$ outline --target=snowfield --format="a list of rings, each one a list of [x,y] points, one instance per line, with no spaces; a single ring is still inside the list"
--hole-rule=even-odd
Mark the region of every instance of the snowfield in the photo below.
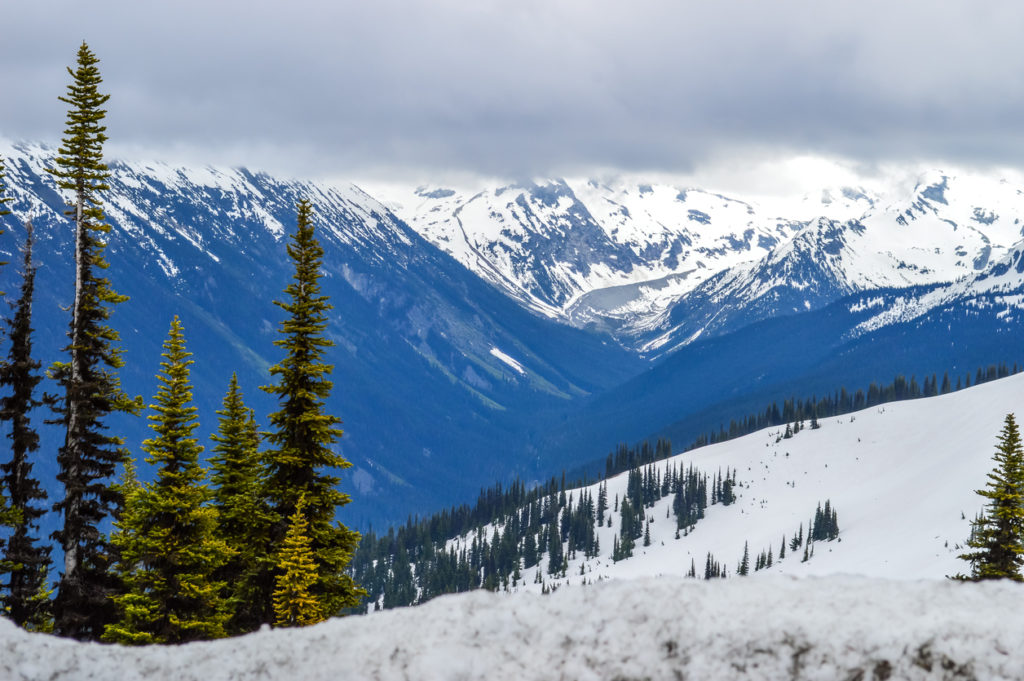
[[[664,475],[667,466],[692,467],[711,476],[736,469],[736,503],[711,505],[692,530],[676,538],[676,519],[668,516],[673,501],[671,493],[647,509],[651,539],[650,547],[637,540],[633,558],[612,562],[613,539],[620,533],[621,515],[613,510],[626,494],[628,475],[622,474],[606,481],[610,523],[597,529],[601,555],[587,559],[581,552],[569,559],[564,576],[547,574],[547,555],[538,566],[522,571],[522,579],[508,590],[533,592],[608,580],[687,574],[692,565],[702,578],[708,552],[734,577],[747,542],[751,561],[750,579],[768,575],[816,576],[850,574],[889,579],[940,579],[966,570],[968,565],[957,557],[970,531],[970,522],[983,507],[983,499],[974,491],[986,484],[998,435],[1008,412],[1024,420],[1024,373],[948,394],[875,406],[855,413],[821,419],[819,430],[808,426],[789,439],[782,438],[785,427],[768,428],[743,437],[693,450],[652,465]],[[804,537],[818,504],[828,500],[839,515],[840,540],[815,542],[813,556],[804,563],[802,548],[779,559],[783,535],[788,543],[803,525]],[[772,550],[773,566],[755,573],[753,567],[756,555]],[[458,550],[472,546],[475,531],[450,543]],[[490,540],[495,526],[483,527],[483,535]],[[585,489],[596,501],[598,484]],[[580,501],[580,490],[572,490],[573,505]]]
[[[11,681],[54,681],[86,679],[133,681],[324,680],[445,680],[617,679],[621,681],[648,679],[861,679],[1020,679],[1024,664],[1024,618],[1020,614],[1024,586],[1006,583],[964,584],[941,581],[900,582],[851,577],[697,581],[666,577],[604,584],[559,591],[551,595],[521,594],[511,597],[482,592],[440,598],[419,607],[336,620],[303,630],[264,631],[237,639],[175,647],[131,648],[77,643],[45,635],[25,633],[0,620],[0,678]]]

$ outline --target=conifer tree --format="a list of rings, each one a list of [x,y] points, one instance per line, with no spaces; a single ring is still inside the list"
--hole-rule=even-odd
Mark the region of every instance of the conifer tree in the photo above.
[[[266,436],[271,447],[265,454],[267,473],[264,493],[277,517],[271,530],[272,546],[279,547],[284,537],[288,518],[294,514],[299,498],[304,496],[308,505],[309,530],[319,578],[312,591],[327,616],[337,615],[344,609],[358,605],[360,597],[365,594],[345,571],[359,540],[359,534],[334,520],[337,509],[350,501],[350,496],[337,490],[339,479],[328,470],[348,468],[351,464],[331,448],[341,435],[340,419],[326,412],[325,402],[333,386],[328,378],[334,367],[324,361],[324,351],[334,343],[325,337],[328,311],[332,309],[319,284],[323,250],[315,236],[309,201],[298,203],[297,228],[286,250],[296,266],[293,281],[285,288],[286,302],[274,301],[288,314],[279,331],[284,336],[274,342],[286,352],[286,357],[269,371],[277,382],[262,389],[278,398],[280,409],[269,416],[270,430]]]
[[[747,576],[749,573],[749,547],[748,542],[745,542],[743,555],[736,573],[741,576]]]
[[[31,222],[27,222],[22,279],[19,299],[13,306],[15,315],[7,320],[10,344],[7,361],[0,363],[0,386],[5,386],[11,392],[0,399],[0,420],[9,424],[11,460],[0,466],[2,481],[8,491],[12,509],[17,515],[3,555],[8,566],[0,571],[8,574],[8,581],[0,586],[0,601],[8,615],[19,626],[34,630],[48,630],[51,625],[49,592],[46,584],[50,563],[50,547],[38,544],[38,521],[46,511],[36,503],[45,501],[47,495],[32,474],[33,464],[28,457],[39,448],[39,437],[30,420],[31,411],[42,404],[35,394],[42,377],[38,372],[42,364],[32,357],[32,330],[31,321],[35,274],[33,259],[33,230]]]
[[[215,536],[216,510],[206,504],[212,495],[203,483],[205,473],[198,460],[203,449],[193,435],[197,422],[190,381],[191,353],[186,351],[182,324],[175,316],[165,343],[158,391],[148,419],[156,437],[144,441],[143,448],[147,455],[146,462],[157,467],[156,481],[129,489],[128,507],[120,519],[115,543],[120,550],[126,593],[113,598],[121,613],[120,621],[106,628],[104,640],[132,643],[178,643],[226,636],[225,626],[228,615],[221,595],[224,585],[213,580],[213,573],[229,559],[230,549]]]
[[[973,523],[972,536],[966,544],[971,550],[958,556],[971,564],[971,575],[958,575],[957,578],[975,581],[1006,578],[1016,581],[1024,581],[1021,571],[1024,560],[1024,457],[1019,430],[1013,414],[1007,414],[994,455],[996,466],[988,475],[988,482],[986,488],[976,493],[988,500],[984,513]]]
[[[279,627],[307,626],[323,621],[325,617],[321,604],[311,591],[318,581],[317,566],[314,558],[308,523],[305,516],[306,508],[305,497],[300,497],[295,511],[289,519],[288,531],[277,557],[278,574],[273,594],[274,624]]]
[[[274,518],[261,494],[262,466],[259,449],[260,437],[253,411],[245,406],[237,378],[233,373],[221,410],[216,411],[219,417],[218,432],[210,436],[214,442],[210,480],[213,487],[212,505],[218,512],[218,535],[235,553],[217,574],[227,585],[232,618],[228,628],[232,634],[256,630],[262,622],[270,621],[272,614],[264,608],[270,602],[273,585],[267,578],[272,574],[274,556],[269,554],[269,534]]]
[[[98,638],[113,615],[109,596],[118,588],[108,573],[110,551],[99,527],[105,519],[116,513],[123,500],[108,482],[125,455],[121,438],[106,433],[105,418],[115,410],[136,413],[142,404],[128,399],[121,389],[116,370],[122,366],[117,333],[107,324],[113,305],[126,301],[99,272],[105,269],[103,234],[109,231],[102,210],[101,193],[107,190],[108,169],[102,161],[102,147],[107,138],[102,120],[107,112],[102,108],[110,96],[99,92],[101,80],[94,53],[83,43],[78,52],[76,69],[67,69],[72,78],[65,97],[58,98],[69,106],[65,133],[51,172],[59,188],[73,193],[67,214],[74,225],[75,261],[75,284],[68,335],[67,361],[53,364],[51,374],[64,388],[63,400],[54,406],[65,429],[65,441],[58,454],[58,480],[64,485],[64,498],[53,508],[64,515],[62,527],[53,535],[64,551],[64,567],[54,605],[56,632],[79,639]]]

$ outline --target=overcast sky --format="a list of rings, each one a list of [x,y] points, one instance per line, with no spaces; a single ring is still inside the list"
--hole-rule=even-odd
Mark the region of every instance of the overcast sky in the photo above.
[[[1024,2],[997,0],[983,2],[731,0],[360,0],[176,0],[172,2],[51,0],[0,0],[0,136],[55,142],[63,126],[64,106],[56,100],[68,81],[65,70],[84,38],[99,56],[109,100],[110,152],[194,163],[237,164],[304,177],[428,177],[453,172],[519,176],[613,171],[687,173],[713,166],[802,154],[840,157],[856,164],[944,159],[968,164],[1024,166]]]

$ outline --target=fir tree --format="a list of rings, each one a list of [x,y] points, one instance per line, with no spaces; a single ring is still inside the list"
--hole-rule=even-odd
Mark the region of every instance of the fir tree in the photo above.
[[[305,497],[300,497],[295,511],[289,519],[289,527],[277,559],[278,574],[273,595],[274,625],[280,627],[307,626],[323,621],[325,617],[321,604],[311,591],[318,581],[317,568],[313,553],[308,523],[305,516]]]
[[[148,463],[158,468],[155,482],[130,489],[129,507],[120,519],[115,542],[121,552],[121,565],[127,568],[123,577],[127,593],[113,598],[122,613],[121,621],[107,627],[103,639],[128,643],[178,643],[226,636],[225,626],[228,615],[221,595],[224,585],[213,580],[213,574],[230,557],[231,550],[215,536],[217,512],[207,504],[212,495],[203,483],[205,473],[198,460],[203,448],[192,434],[198,425],[190,381],[191,353],[186,351],[182,324],[175,316],[165,343],[158,390],[149,420],[156,437],[143,441]]]
[[[129,456],[124,460],[121,480],[114,486],[124,501],[114,522],[115,530],[111,542],[118,550],[118,560],[114,569],[119,575],[128,575],[137,569],[136,557],[132,551],[124,551],[124,547],[149,520],[146,515],[148,511],[140,501],[145,491],[138,479],[133,458]],[[117,606],[120,622],[108,624],[102,637],[106,640],[129,644],[150,644],[156,642],[154,635],[146,629],[159,617],[158,603],[147,593],[119,593]]]
[[[337,490],[339,478],[328,473],[329,469],[343,469],[352,465],[331,447],[342,434],[339,418],[326,413],[325,402],[333,386],[328,377],[334,367],[323,361],[324,350],[334,345],[325,335],[328,311],[332,309],[319,284],[323,250],[314,235],[310,203],[303,201],[298,204],[297,229],[286,250],[296,266],[293,281],[286,288],[287,302],[275,301],[289,316],[280,324],[282,337],[274,343],[285,350],[286,357],[269,371],[277,382],[262,389],[278,398],[280,409],[269,416],[271,431],[266,435],[271,447],[265,454],[267,473],[264,493],[277,517],[272,530],[272,546],[279,546],[284,536],[287,518],[294,514],[299,498],[304,495],[309,509],[310,535],[319,578],[312,591],[327,616],[338,615],[343,609],[356,606],[364,593],[345,571],[359,540],[359,534],[334,521],[337,509],[350,501],[349,496]]]
[[[272,613],[265,610],[265,605],[270,602],[273,585],[268,579],[273,567],[273,556],[269,554],[269,533],[274,517],[261,495],[262,471],[259,434],[253,411],[245,406],[237,378],[233,373],[221,410],[216,411],[219,417],[218,432],[210,436],[214,442],[210,480],[213,487],[212,504],[218,515],[218,535],[235,553],[218,573],[218,577],[227,583],[232,618],[229,628],[232,634],[256,630],[261,623],[270,620]]]
[[[125,301],[98,272],[106,268],[102,235],[109,231],[102,210],[101,193],[107,190],[108,169],[102,161],[102,147],[107,138],[102,122],[106,112],[102,107],[110,97],[97,90],[102,80],[96,65],[99,61],[84,42],[78,52],[77,69],[67,69],[73,80],[62,100],[68,105],[67,126],[51,172],[59,188],[74,193],[67,214],[74,224],[75,248],[75,285],[69,330],[68,361],[54,364],[50,373],[64,389],[63,401],[54,406],[65,429],[65,441],[58,454],[58,480],[64,485],[64,498],[53,508],[64,515],[61,529],[53,534],[64,550],[64,569],[54,606],[56,632],[79,639],[98,638],[113,615],[109,596],[118,588],[108,576],[110,550],[98,527],[107,518],[116,513],[123,500],[108,482],[125,455],[121,438],[107,434],[104,418],[114,411],[138,412],[139,404],[126,398],[115,371],[122,366],[117,332],[107,325],[112,305]]]
[[[745,542],[743,555],[736,573],[740,576],[747,576],[749,573],[749,546],[747,542]]]
[[[977,494],[988,500],[985,511],[972,525],[972,538],[966,543],[971,550],[958,556],[971,564],[971,575],[957,575],[958,579],[981,580],[1006,578],[1016,581],[1024,581],[1021,570],[1024,559],[1024,456],[1018,427],[1013,414],[1007,414],[994,455],[996,466],[989,475],[986,489],[977,490]]]
[[[38,521],[46,511],[36,503],[45,501],[46,494],[32,474],[33,465],[28,456],[39,448],[39,437],[30,420],[31,411],[42,404],[36,396],[36,389],[42,378],[38,372],[42,363],[32,358],[32,305],[34,293],[35,267],[32,254],[33,242],[33,225],[29,221],[26,225],[26,237],[20,297],[14,306],[14,317],[7,320],[11,344],[7,360],[0,365],[0,386],[7,386],[11,392],[0,400],[0,419],[10,426],[11,460],[0,466],[3,476],[2,481],[8,490],[12,509],[17,515],[4,554],[8,567],[0,571],[8,573],[8,581],[2,585],[3,595],[0,599],[7,614],[17,625],[34,630],[48,630],[51,626],[49,591],[46,584],[50,563],[50,547],[37,544]]]

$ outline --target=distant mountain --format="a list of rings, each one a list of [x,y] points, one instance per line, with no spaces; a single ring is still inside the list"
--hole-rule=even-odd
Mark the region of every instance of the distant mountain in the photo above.
[[[696,190],[663,185],[557,180],[463,194],[448,188],[389,193],[391,204],[417,231],[527,307],[577,326],[613,332],[623,345],[651,358],[661,357],[698,338],[725,333],[769,317],[818,309],[844,296],[869,290],[938,284],[972,276],[1005,254],[1023,235],[1024,191],[1014,184],[985,177],[928,171],[879,192],[844,186],[782,207],[779,218],[749,202]]]
[[[105,208],[112,227],[107,251],[113,287],[132,298],[115,310],[111,323],[122,334],[126,365],[121,373],[128,391],[152,399],[161,346],[173,314],[183,317],[189,349],[196,354],[193,375],[203,432],[210,432],[231,372],[237,371],[248,401],[262,418],[273,407],[258,387],[269,382],[268,368],[282,356],[273,344],[283,313],[273,304],[294,273],[284,250],[300,197],[312,200],[318,235],[325,250],[323,288],[335,306],[328,334],[336,344],[327,359],[336,365],[330,410],[344,420],[343,454],[357,466],[344,474],[343,489],[358,496],[350,515],[362,523],[389,521],[472,496],[481,485],[531,466],[525,433],[557,408],[616,384],[639,369],[639,362],[609,340],[533,315],[425,241],[379,203],[354,186],[282,180],[240,169],[180,168],[158,163],[114,163]],[[23,236],[22,221],[30,218],[36,227],[39,268],[35,314],[37,354],[48,365],[66,342],[67,306],[72,294],[72,230],[63,215],[63,202],[46,170],[54,151],[42,146],[5,144],[0,149],[7,162],[13,214],[4,221],[2,286],[9,293],[17,290],[17,249]],[[141,439],[148,436],[144,418],[113,422],[139,457]],[[56,428],[45,427],[47,446],[42,453],[43,477],[52,476]]]
[[[581,326],[614,329],[657,317],[670,301],[722,270],[766,255],[796,232],[800,225],[759,214],[750,204],[693,188],[587,180],[546,180],[473,192],[428,187],[387,192],[386,202],[424,237],[530,309]]]

